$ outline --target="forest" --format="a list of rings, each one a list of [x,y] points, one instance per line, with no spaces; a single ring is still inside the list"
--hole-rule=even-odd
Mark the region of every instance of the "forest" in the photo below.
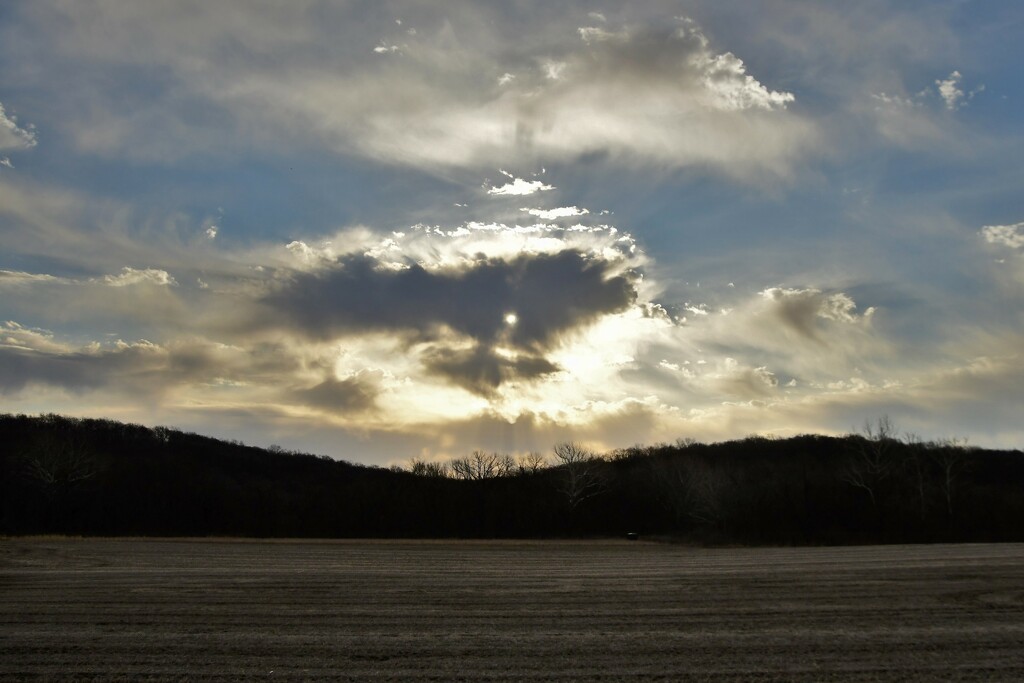
[[[50,415],[0,415],[0,535],[58,534],[92,536],[213,536],[326,538],[555,538],[637,536],[701,544],[800,545],[990,541],[1024,541],[1024,452],[980,449],[954,439],[927,441],[900,433],[885,416],[867,424],[857,433],[841,436],[803,435],[782,439],[754,436],[735,441],[707,444],[689,440],[596,453],[575,442],[558,443],[547,453],[511,455],[479,451],[445,462],[412,461],[405,466],[373,467],[273,447],[263,449],[168,428]]]

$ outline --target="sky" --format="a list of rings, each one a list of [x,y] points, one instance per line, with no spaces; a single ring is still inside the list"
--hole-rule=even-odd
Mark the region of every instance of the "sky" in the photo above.
[[[1024,445],[1024,65],[1024,6],[1016,0],[861,1],[435,2],[12,0],[0,4],[0,411],[103,417],[382,465],[463,456],[475,449],[522,454],[572,439],[599,450],[665,442],[850,432],[886,414],[901,433],[1014,449]]]

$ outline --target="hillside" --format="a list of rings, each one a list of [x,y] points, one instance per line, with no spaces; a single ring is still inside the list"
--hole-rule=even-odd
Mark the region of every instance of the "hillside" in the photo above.
[[[599,457],[565,443],[553,464],[518,462],[482,452],[443,467],[420,463],[408,470],[361,466],[320,456],[256,448],[169,429],[51,415],[37,417],[2,415],[0,419],[0,534],[68,534],[122,536],[384,537],[533,537],[614,536],[635,532],[709,543],[793,544],[1024,540],[1024,452],[966,448],[954,442],[922,443],[875,434],[832,437],[807,435],[784,439],[753,438],[718,444],[681,443],[618,451]]]

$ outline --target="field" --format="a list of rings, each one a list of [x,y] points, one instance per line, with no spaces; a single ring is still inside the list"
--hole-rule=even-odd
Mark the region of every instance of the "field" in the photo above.
[[[723,680],[1024,680],[1024,545],[987,545],[780,549],[704,549],[639,541],[550,541],[546,542],[368,541],[311,542],[0,539],[0,680],[66,679],[87,680],[520,680],[524,681]]]

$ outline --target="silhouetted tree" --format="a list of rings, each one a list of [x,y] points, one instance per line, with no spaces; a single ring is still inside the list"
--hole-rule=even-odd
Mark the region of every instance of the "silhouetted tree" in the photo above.
[[[455,459],[450,462],[450,470],[455,478],[467,480],[481,480],[512,475],[516,469],[516,462],[511,456],[494,453],[487,453],[481,450],[476,450],[469,457]]]
[[[895,463],[892,457],[892,451],[896,441],[895,430],[888,416],[881,416],[874,424],[866,420],[862,429],[863,437],[852,442],[849,458],[840,475],[843,481],[865,492],[869,498],[872,508],[878,511],[878,499],[880,486],[892,473]]]
[[[862,434],[837,437],[805,435],[788,439],[751,438],[719,444],[676,443],[626,448],[605,459],[572,441],[556,445],[551,467],[539,453],[520,458],[480,451],[464,459],[467,476],[459,479],[444,463],[414,461],[406,468],[373,468],[281,449],[261,449],[170,429],[49,415],[39,417],[0,415],[0,534],[67,533],[98,535],[203,535],[361,537],[502,537],[621,534],[627,531],[685,535],[691,540],[716,543],[843,543],[978,540],[1024,541],[1024,452],[970,449],[960,440],[922,441],[914,437],[897,438],[889,420],[870,424]]]
[[[41,491],[44,497],[50,500],[79,487],[96,476],[98,471],[96,458],[82,442],[72,434],[62,438],[49,434],[41,434],[35,441],[32,447],[23,454],[23,474],[35,488]]]
[[[531,451],[519,457],[518,464],[518,470],[520,474],[537,474],[546,468],[549,464],[545,455],[539,452]]]
[[[444,478],[450,476],[450,468],[448,464],[434,461],[426,461],[418,459],[413,459],[410,464],[409,471],[413,474],[419,476],[439,478]]]
[[[951,438],[938,441],[929,452],[932,459],[938,467],[939,473],[939,486],[948,517],[952,519],[954,512],[954,501],[961,478],[968,466],[969,462],[968,457],[969,451],[965,440]]]
[[[571,510],[575,510],[584,501],[605,492],[607,488],[607,474],[603,462],[595,454],[574,442],[562,442],[554,446],[553,452],[561,477],[559,488]]]

